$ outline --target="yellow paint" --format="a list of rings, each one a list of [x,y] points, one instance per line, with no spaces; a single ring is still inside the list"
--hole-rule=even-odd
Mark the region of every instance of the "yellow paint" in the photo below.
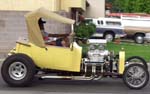
[[[59,0],[0,0],[0,10],[8,10],[23,11],[31,11],[41,7],[45,7],[45,8],[50,10],[53,11],[58,11],[59,5],[58,7],[59,3],[58,5],[59,1],[58,3]]]
[[[32,11],[41,7],[43,7],[51,11],[55,11],[64,10],[68,12],[69,12],[70,8],[80,8],[84,10],[85,10],[86,2],[85,0],[0,0],[0,10],[8,10],[13,11],[11,10],[18,11]]]
[[[31,43],[29,43],[30,46],[25,45],[21,43],[17,43],[16,49],[15,53],[22,53],[27,55],[34,61],[35,65],[41,68],[42,69],[54,69],[58,70],[71,71],[78,72],[80,71],[81,57],[82,48],[80,47],[74,42],[73,45],[73,50],[71,50],[71,46],[67,48],[65,47],[50,46],[46,46],[46,48],[42,48],[35,45]]]
[[[70,8],[80,8],[85,11],[86,7],[86,0],[61,0],[61,9],[63,10],[70,11]]]
[[[125,52],[124,51],[120,51],[119,54],[119,74],[123,74],[125,67]]]

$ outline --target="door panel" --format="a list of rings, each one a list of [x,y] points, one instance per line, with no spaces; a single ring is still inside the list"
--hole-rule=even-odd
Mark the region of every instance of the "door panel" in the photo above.
[[[71,71],[79,72],[80,70],[81,56],[82,52],[82,48],[80,47],[75,43],[74,42],[74,47],[72,51],[71,48],[64,47],[50,46],[46,46],[46,48],[41,48],[33,45],[32,48],[32,53],[33,59],[36,65],[41,68],[44,69],[54,69],[58,70]]]
[[[51,47],[50,46],[48,47],[49,53],[47,54],[52,54],[52,58],[51,63],[52,64],[51,67],[55,69],[62,70],[67,70],[71,68],[72,66],[73,51],[70,50],[72,49],[65,47],[55,47],[57,46]]]

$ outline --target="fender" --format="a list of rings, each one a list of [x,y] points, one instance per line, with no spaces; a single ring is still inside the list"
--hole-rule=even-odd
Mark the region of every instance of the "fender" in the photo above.
[[[119,64],[118,68],[119,70],[119,74],[123,74],[125,69],[125,51],[120,51],[119,54]]]
[[[146,62],[142,57],[136,56],[131,56],[133,57],[129,57],[126,61],[126,65],[128,62],[129,61],[133,59],[140,59],[138,60],[143,61],[141,62],[146,68],[147,70],[148,68],[148,66]]]

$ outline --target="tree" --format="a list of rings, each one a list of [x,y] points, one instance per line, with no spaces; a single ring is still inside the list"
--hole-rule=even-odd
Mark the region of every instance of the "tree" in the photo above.
[[[135,13],[136,12],[137,13],[141,12],[139,13],[144,13],[142,12],[146,13],[150,13],[150,0],[106,0],[106,2],[111,2],[113,6],[112,8],[112,12],[122,12]]]
[[[144,7],[144,12],[149,13],[150,15],[150,0],[145,0],[146,3]]]

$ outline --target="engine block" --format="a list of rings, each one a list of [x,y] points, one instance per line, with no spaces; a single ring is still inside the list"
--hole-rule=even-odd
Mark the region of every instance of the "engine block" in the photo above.
[[[85,66],[84,70],[86,71],[84,72],[89,74],[91,71],[91,75],[95,74],[98,75],[100,73],[108,72],[112,72],[113,69],[112,69],[114,61],[114,57],[115,57],[113,52],[111,52],[105,49],[105,46],[107,42],[106,40],[92,39],[90,40],[89,41],[89,46],[87,54],[87,56],[88,57],[84,58],[83,62],[84,60],[84,66]]]

